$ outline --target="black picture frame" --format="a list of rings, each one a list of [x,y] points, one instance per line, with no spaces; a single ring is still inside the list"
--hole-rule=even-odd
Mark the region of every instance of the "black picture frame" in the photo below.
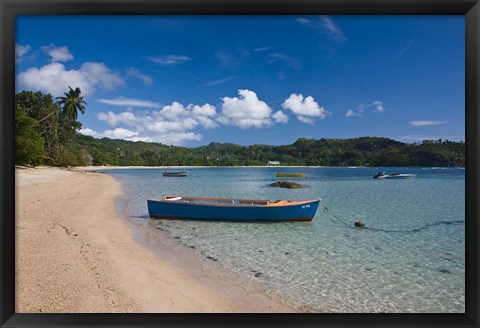
[[[105,0],[101,1],[81,0],[0,0],[1,41],[0,88],[0,158],[1,215],[0,226],[1,237],[0,248],[0,326],[5,327],[57,327],[61,326],[92,327],[144,327],[148,326],[171,327],[188,327],[239,326],[258,327],[262,326],[329,327],[391,326],[400,327],[479,327],[479,248],[478,238],[480,234],[478,222],[480,152],[479,148],[480,76],[480,5],[478,0],[304,0],[297,1],[289,0],[145,0],[141,1],[125,0]],[[15,313],[15,198],[14,141],[15,50],[15,16],[20,15],[48,15],[76,15],[97,14],[117,15],[132,14],[141,15],[164,14],[213,14],[217,15],[240,14],[331,14],[442,15],[465,15],[466,36],[466,99],[465,127],[466,131],[466,278],[466,314],[25,314]]]

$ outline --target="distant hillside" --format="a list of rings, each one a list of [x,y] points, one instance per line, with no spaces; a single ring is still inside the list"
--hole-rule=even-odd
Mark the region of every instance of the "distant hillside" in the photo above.
[[[386,138],[366,137],[347,139],[327,139],[323,138],[319,140],[300,138],[292,144],[279,146],[261,145],[241,146],[229,143],[212,143],[208,145],[195,148],[168,146],[162,144],[108,139],[97,139],[77,133],[72,146],[72,152],[78,155],[78,165],[103,165],[142,166],[172,166],[176,165],[197,166],[214,166],[265,165],[270,161],[279,161],[281,165],[364,166],[436,166],[444,167],[465,166],[465,143],[445,140],[427,141],[414,144],[407,144]]]
[[[274,146],[261,144],[244,146],[228,143],[211,143],[206,146],[191,148],[169,146],[157,143],[133,142],[123,140],[97,139],[77,133],[83,125],[77,120],[79,114],[84,112],[86,104],[79,88],[70,88],[63,96],[54,99],[52,95],[39,92],[23,91],[15,95],[15,165],[45,165],[68,166],[96,165],[145,166],[173,166],[177,165],[200,166],[240,166],[266,165],[270,161],[278,162],[282,165],[365,166],[465,166],[465,143],[444,140],[426,141],[414,144],[406,144],[386,138],[372,137],[365,137],[349,139],[312,139],[300,138],[290,145]]]

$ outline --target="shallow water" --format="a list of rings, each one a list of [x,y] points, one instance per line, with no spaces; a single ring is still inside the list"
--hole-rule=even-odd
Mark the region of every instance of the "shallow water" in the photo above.
[[[144,222],[151,233],[156,230],[166,233],[200,257],[214,262],[246,282],[252,281],[260,284],[267,294],[287,300],[303,311],[324,312],[403,312],[414,313],[449,312],[464,313],[465,307],[465,171],[461,169],[411,168],[343,168],[319,167],[281,168],[275,167],[243,168],[188,168],[189,177],[162,177],[161,172],[165,169],[112,169],[105,172],[117,178],[125,188],[125,194],[118,199],[118,206],[127,219]],[[257,199],[307,199],[320,197],[322,201],[312,222],[277,222],[273,223],[166,220],[149,220],[146,204],[146,198],[159,198],[166,194],[208,197],[227,197]],[[307,186],[302,189],[271,188],[267,185],[280,179],[275,177],[275,172],[305,172],[306,178],[287,178]],[[371,177],[381,169],[389,173],[415,173],[414,179],[376,180]],[[357,228],[352,224],[359,219],[365,223],[365,228]]]

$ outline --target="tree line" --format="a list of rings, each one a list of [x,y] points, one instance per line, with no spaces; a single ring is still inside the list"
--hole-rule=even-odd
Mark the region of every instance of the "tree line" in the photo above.
[[[84,113],[86,103],[81,95],[81,90],[77,88],[73,89],[69,86],[69,91],[62,96],[55,99],[49,94],[38,92],[24,91],[15,95],[15,163],[19,165],[75,165],[80,163],[77,159],[78,155],[75,151],[74,142],[76,134],[82,125],[78,120],[78,112]]]
[[[16,165],[50,165],[73,166],[96,165],[145,166],[245,166],[266,165],[270,161],[279,161],[281,165],[334,166],[430,166],[448,167],[465,166],[465,143],[446,140],[430,140],[409,144],[381,137],[365,137],[345,139],[326,138],[318,139],[299,138],[293,144],[277,146],[259,144],[248,146],[244,146],[228,143],[212,143],[208,145],[194,148],[171,146],[157,143],[137,142],[109,138],[98,139],[80,134],[81,123],[77,121],[79,112],[84,113],[86,104],[79,88],[73,89],[69,87],[69,91],[54,100],[51,95],[39,92],[23,91],[15,96],[15,140],[16,146],[15,159]]]

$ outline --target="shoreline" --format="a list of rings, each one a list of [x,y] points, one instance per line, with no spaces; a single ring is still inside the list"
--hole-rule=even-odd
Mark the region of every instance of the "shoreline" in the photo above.
[[[454,167],[443,167],[441,166],[437,167],[403,166],[398,167],[378,166],[304,166],[274,165],[244,166],[115,166],[106,165],[102,166],[81,166],[73,168],[74,170],[87,171],[92,171],[114,169],[166,169],[164,170],[173,169],[184,169],[207,168],[222,168],[226,169],[231,168],[231,169],[240,168],[278,168],[282,169],[289,168],[315,168],[332,169],[336,168],[353,169],[378,169],[391,168],[414,169],[456,169],[465,170],[465,167],[458,166]]]
[[[281,313],[298,312],[292,307],[272,299],[255,288],[245,286],[225,277],[212,266],[203,266],[200,261],[192,263],[188,253],[183,251],[165,236],[159,253],[137,240],[135,227],[117,212],[115,201],[121,193],[121,184],[111,176],[86,171],[119,167],[93,167],[57,168],[45,167],[31,168],[15,167],[16,189],[16,216],[15,220],[16,260],[16,289],[15,312],[22,313],[222,313]]]
[[[280,165],[272,166],[274,165],[267,166],[269,165],[259,166],[180,166],[182,165],[176,166],[111,166],[105,165],[107,166],[95,166],[75,167],[75,169],[83,169],[87,171],[99,170],[110,169],[170,169],[199,168],[329,168],[334,166],[284,166]]]

